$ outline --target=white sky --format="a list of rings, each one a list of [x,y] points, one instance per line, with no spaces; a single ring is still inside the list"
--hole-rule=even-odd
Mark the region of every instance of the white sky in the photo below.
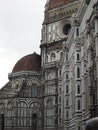
[[[24,56],[32,53],[35,51],[38,53],[40,53],[39,44],[40,46],[41,34],[41,29],[44,16],[44,8],[46,1],[47,0],[0,0],[0,88],[4,86],[7,83],[8,79],[8,73],[12,73],[11,72],[15,64],[20,58]]]

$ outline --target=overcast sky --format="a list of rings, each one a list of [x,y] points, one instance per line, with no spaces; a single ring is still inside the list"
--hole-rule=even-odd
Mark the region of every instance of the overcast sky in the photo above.
[[[20,58],[24,56],[32,53],[35,51],[38,53],[40,53],[39,44],[40,46],[41,34],[41,29],[44,16],[44,8],[46,1],[47,0],[0,0],[0,88],[7,83],[8,79],[8,73],[12,73],[11,72],[15,64]]]

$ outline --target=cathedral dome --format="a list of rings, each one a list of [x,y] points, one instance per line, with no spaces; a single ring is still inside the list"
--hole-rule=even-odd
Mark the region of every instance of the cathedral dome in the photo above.
[[[37,72],[41,70],[41,56],[37,54],[34,52],[35,53],[25,56],[18,61],[15,65],[12,71],[12,73],[14,73],[22,71],[37,71]]]
[[[49,6],[48,4],[49,9],[52,9],[63,5],[68,4],[79,0],[48,0]]]

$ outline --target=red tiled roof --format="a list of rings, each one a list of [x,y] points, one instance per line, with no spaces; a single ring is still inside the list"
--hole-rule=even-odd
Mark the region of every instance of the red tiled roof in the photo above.
[[[15,65],[12,71],[12,73],[14,73],[22,71],[40,71],[41,69],[41,56],[37,54],[34,52],[35,53],[25,56],[18,61]]]
[[[78,1],[76,0],[50,0],[49,5],[49,9],[55,8],[61,6],[65,4],[71,3],[75,1]]]

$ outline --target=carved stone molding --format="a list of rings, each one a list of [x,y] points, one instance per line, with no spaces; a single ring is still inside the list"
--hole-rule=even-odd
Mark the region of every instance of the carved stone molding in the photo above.
[[[90,34],[91,30],[93,29],[93,25],[91,24],[89,20],[87,20],[86,25],[86,34]]]
[[[94,11],[94,18],[98,20],[98,2],[96,4],[95,3],[93,7]]]

